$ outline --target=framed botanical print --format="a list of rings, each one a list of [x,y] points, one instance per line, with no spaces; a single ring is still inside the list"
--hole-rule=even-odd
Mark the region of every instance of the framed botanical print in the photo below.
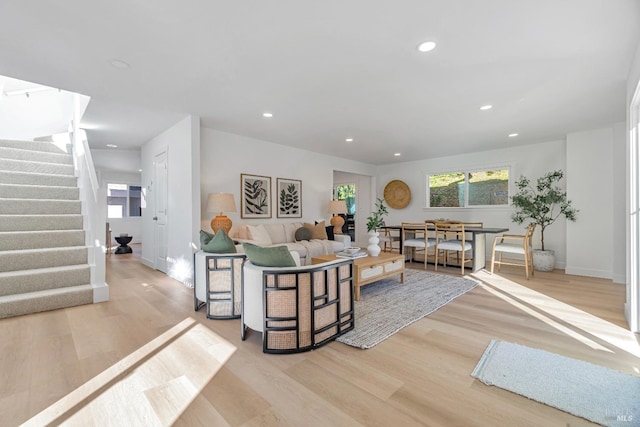
[[[302,184],[301,180],[288,179],[282,178],[277,178],[277,207],[277,218],[302,218]]]
[[[241,218],[271,218],[271,177],[261,176],[257,175],[241,174]]]

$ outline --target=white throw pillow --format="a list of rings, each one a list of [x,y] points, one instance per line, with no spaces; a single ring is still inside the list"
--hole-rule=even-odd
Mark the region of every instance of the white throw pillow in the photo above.
[[[253,240],[257,244],[263,246],[268,246],[273,245],[269,234],[263,224],[257,226],[247,225],[247,228],[249,232],[251,240]]]

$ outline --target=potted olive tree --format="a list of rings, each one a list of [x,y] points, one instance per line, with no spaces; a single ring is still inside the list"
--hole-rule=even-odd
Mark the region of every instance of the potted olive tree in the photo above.
[[[533,257],[534,269],[541,271],[552,271],[555,265],[555,252],[551,250],[545,250],[544,233],[547,227],[555,222],[560,216],[564,216],[567,220],[576,221],[578,211],[571,206],[571,201],[567,199],[567,193],[556,185],[565,176],[561,170],[556,170],[548,173],[536,180],[535,187],[528,178],[521,176],[515,183],[518,191],[512,198],[512,205],[517,209],[510,217],[516,224],[521,224],[528,219],[540,228],[541,236],[541,250],[534,250]]]
[[[367,219],[366,225],[369,237],[367,250],[370,256],[378,256],[381,250],[378,244],[379,241],[377,229],[384,225],[384,217],[389,214],[387,208],[384,204],[383,199],[378,198],[376,204],[376,209]]]

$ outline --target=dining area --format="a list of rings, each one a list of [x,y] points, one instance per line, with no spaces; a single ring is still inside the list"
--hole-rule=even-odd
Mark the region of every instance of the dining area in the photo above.
[[[407,221],[392,225],[383,225],[377,229],[382,251],[403,254],[406,263],[423,263],[425,271],[430,264],[435,272],[440,267],[459,267],[461,276],[468,272],[474,273],[486,267],[489,260],[491,271],[495,265],[516,265],[524,267],[527,278],[533,273],[531,258],[531,232],[524,235],[504,234],[510,230],[505,227],[486,227],[483,222],[458,221],[449,219],[429,219],[422,221]],[[487,235],[495,236],[490,253],[490,259],[487,260]],[[502,253],[515,254],[516,259],[510,258],[503,260]]]

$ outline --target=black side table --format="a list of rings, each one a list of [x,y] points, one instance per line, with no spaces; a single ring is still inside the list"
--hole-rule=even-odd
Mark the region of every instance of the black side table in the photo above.
[[[119,237],[115,237],[115,239],[120,245],[120,246],[116,248],[115,254],[123,254],[132,253],[132,249],[128,245],[131,241],[132,240],[132,236],[117,236]]]

